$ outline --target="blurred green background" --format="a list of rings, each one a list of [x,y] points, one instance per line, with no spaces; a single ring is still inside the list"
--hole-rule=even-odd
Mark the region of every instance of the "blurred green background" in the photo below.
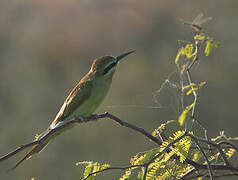
[[[69,92],[89,69],[93,59],[106,54],[116,55],[132,49],[137,49],[136,53],[123,60],[118,67],[110,92],[97,112],[109,111],[122,119],[142,127],[150,131],[163,122],[170,119],[177,119],[178,113],[173,106],[170,94],[171,87],[166,87],[159,91],[162,83],[167,79],[169,74],[175,71],[174,59],[178,48],[178,40],[191,40],[192,36],[191,29],[182,25],[180,19],[191,20],[201,12],[214,18],[204,26],[205,31],[221,43],[221,47],[208,58],[202,57],[193,72],[193,81],[207,81],[208,85],[201,90],[197,113],[200,121],[209,131],[208,135],[214,138],[222,129],[230,136],[237,136],[238,123],[237,118],[238,96],[237,73],[238,27],[238,0],[203,0],[199,1],[183,0],[176,1],[168,0],[151,0],[147,1],[129,0],[93,1],[83,0],[79,1],[73,0],[50,1],[42,0],[31,1],[27,0],[1,0],[0,5],[0,123],[0,154],[2,155],[22,144],[31,141],[35,135],[45,130],[52,121]],[[53,179],[57,180],[80,179],[82,170],[74,164],[79,161],[92,160],[105,163],[110,162],[114,165],[129,165],[128,159],[138,152],[154,147],[152,143],[139,134],[119,126],[109,120],[101,120],[97,122],[80,125],[58,137],[40,154],[25,162],[14,172],[5,174],[5,170],[12,166],[24,153],[19,154],[14,158],[0,164],[0,179],[29,179],[33,177],[43,180]],[[99,179],[118,179],[120,171],[112,171],[103,174]],[[164,108],[159,108],[161,104]]]

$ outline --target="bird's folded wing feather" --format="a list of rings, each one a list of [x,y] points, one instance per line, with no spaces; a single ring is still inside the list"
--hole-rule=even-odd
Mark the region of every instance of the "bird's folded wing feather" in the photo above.
[[[75,111],[91,94],[91,91],[93,84],[91,80],[87,76],[84,78],[75,86],[66,99],[60,110],[55,119],[51,125],[52,128],[52,126],[54,127],[58,122],[63,121]]]

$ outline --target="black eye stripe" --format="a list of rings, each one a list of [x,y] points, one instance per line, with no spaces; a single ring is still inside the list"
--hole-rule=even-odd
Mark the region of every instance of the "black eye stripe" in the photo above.
[[[118,63],[114,62],[113,63],[109,65],[109,66],[104,69],[104,75],[107,74],[110,69],[114,67],[114,66]]]

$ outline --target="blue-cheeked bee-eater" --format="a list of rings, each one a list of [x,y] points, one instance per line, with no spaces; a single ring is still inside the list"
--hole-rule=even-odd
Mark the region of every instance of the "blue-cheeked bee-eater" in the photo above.
[[[92,115],[102,102],[109,91],[116,68],[121,59],[134,52],[134,50],[122,54],[116,57],[112,56],[103,56],[95,59],[93,62],[89,71],[79,82],[72,90],[66,99],[57,115],[54,120],[51,124],[46,131],[39,135],[38,139],[44,136],[50,131],[55,128],[63,125],[73,119],[81,117],[81,118],[86,117]],[[60,134],[64,131],[72,127],[63,128],[55,133],[46,138],[44,141],[39,144],[34,145],[31,149],[12,169],[14,169],[18,166],[25,160],[44,149],[51,140]]]

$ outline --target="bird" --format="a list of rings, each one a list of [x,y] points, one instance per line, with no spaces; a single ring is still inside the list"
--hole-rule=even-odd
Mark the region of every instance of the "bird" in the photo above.
[[[67,97],[55,118],[46,131],[45,131],[38,136],[37,139],[44,137],[48,132],[65,124],[71,120],[75,118],[83,118],[88,117],[93,114],[102,102],[109,91],[116,68],[121,59],[136,51],[132,50],[115,57],[108,55],[99,57],[94,60],[89,71],[78,83],[71,91]],[[9,170],[13,170],[16,168],[24,161],[30,158],[31,156],[40,152],[49,144],[49,142],[64,131],[73,127],[73,124],[72,126],[65,128],[60,129],[57,133],[53,133],[39,144],[35,144],[20,161],[19,161]]]

